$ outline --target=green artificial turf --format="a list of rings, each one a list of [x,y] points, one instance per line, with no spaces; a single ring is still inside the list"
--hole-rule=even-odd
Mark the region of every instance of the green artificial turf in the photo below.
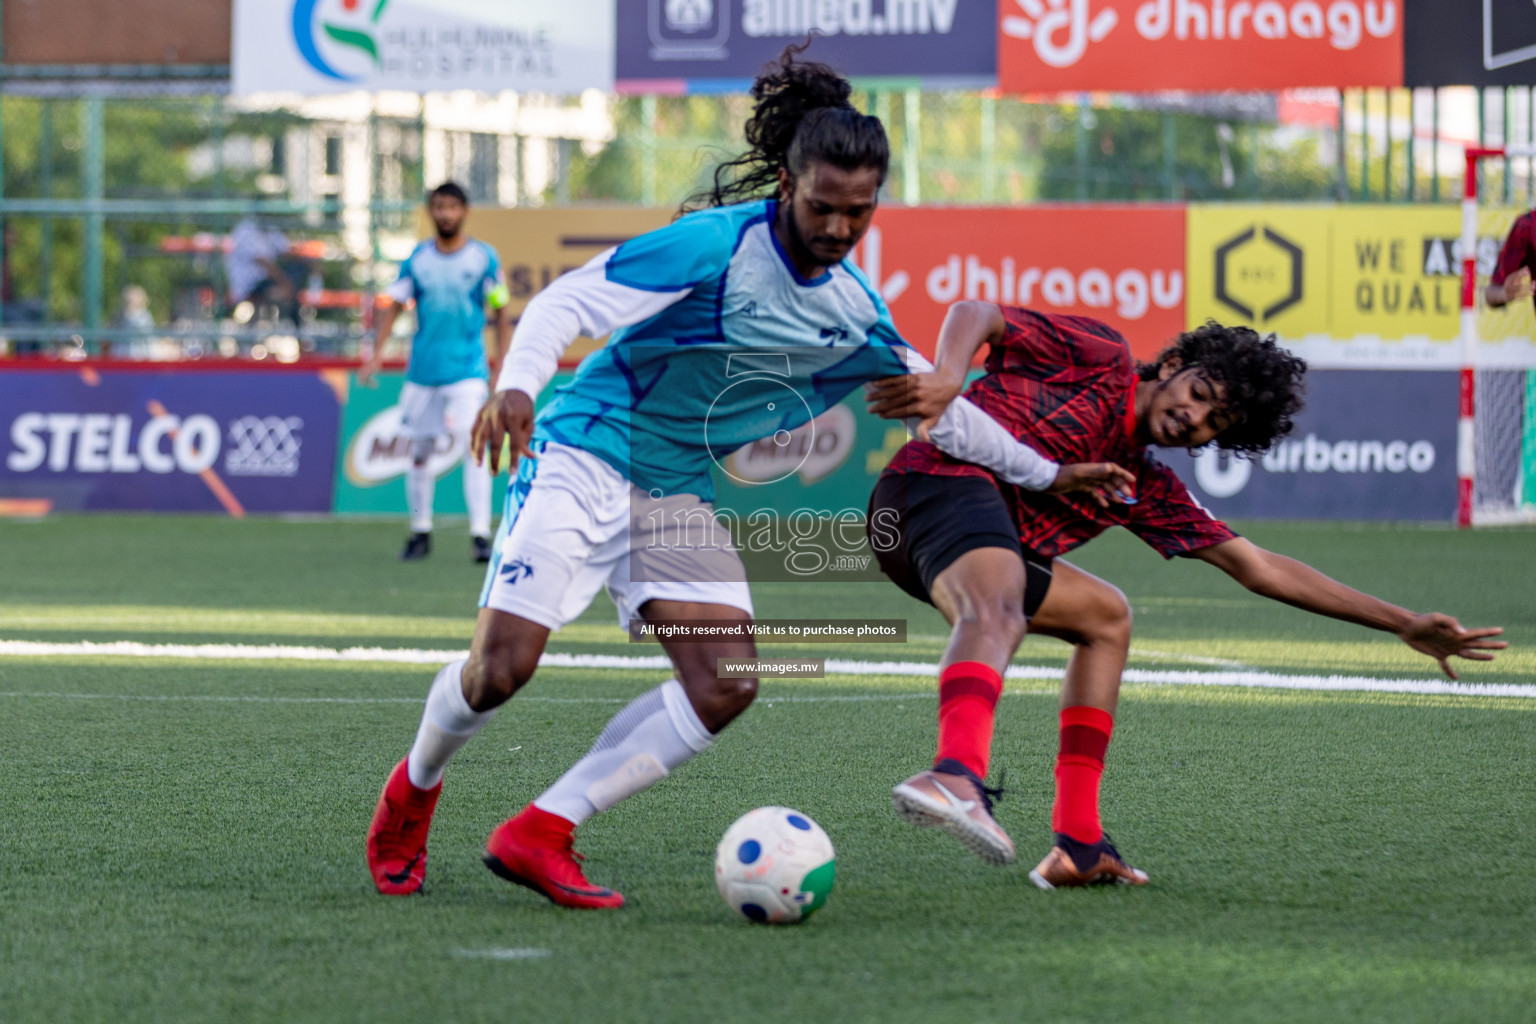
[[[1127,685],[1103,790],[1104,821],[1130,861],[1152,874],[1148,888],[1038,893],[1026,873],[1048,846],[1055,700],[1049,683],[1010,683],[1000,709],[993,767],[1009,773],[999,819],[1020,846],[1019,866],[990,869],[943,835],[904,826],[890,813],[888,789],[931,756],[935,729],[932,678],[869,676],[765,682],[758,703],[706,754],[581,830],[590,875],[627,893],[620,913],[565,912],[488,874],[478,860],[486,832],[559,775],[623,702],[660,679],[659,671],[548,669],[453,761],[434,827],[426,893],[401,900],[374,895],[362,858],[362,839],[380,783],[411,742],[431,668],[364,664],[68,657],[0,657],[0,1021],[1393,1021],[1522,1021],[1536,1002],[1536,873],[1531,860],[1536,700]],[[395,563],[400,528],[376,523],[65,517],[34,524],[0,522],[0,639],[457,647],[467,645],[480,574],[444,535],[429,563]],[[1137,664],[1221,671],[1223,660],[1271,670],[1430,677],[1433,666],[1392,639],[1253,599],[1205,565],[1164,562],[1125,538],[1104,537],[1074,561],[1122,586],[1137,611]],[[1517,648],[1495,665],[1469,667],[1468,680],[1536,684],[1535,533],[1247,524],[1251,537],[1400,603],[1506,627]],[[766,929],[733,918],[713,889],[713,846],[734,817],[763,803],[796,806],[823,824],[839,850],[838,883],[827,906],[806,926]],[[837,657],[932,661],[942,643],[942,622],[891,587],[757,587],[761,615],[907,617],[910,645],[816,648]],[[656,654],[624,643],[606,603],[556,640],[555,650]],[[1031,639],[1020,661],[1059,665],[1063,645]]]

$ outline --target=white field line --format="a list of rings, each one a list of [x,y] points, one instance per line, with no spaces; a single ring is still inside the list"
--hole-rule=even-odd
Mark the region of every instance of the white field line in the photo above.
[[[453,950],[452,955],[457,958],[472,959],[486,959],[500,961],[517,961],[541,959],[551,956],[551,950],[540,948],[508,948],[464,949]]]
[[[210,660],[291,660],[317,662],[377,662],[437,665],[465,656],[462,651],[412,649],[299,647],[295,646],[220,644],[189,645],[112,642],[49,643],[26,641],[0,641],[0,657],[59,657],[76,656]],[[1367,691],[1441,695],[1529,698],[1536,699],[1536,684],[1459,683],[1441,679],[1298,675],[1248,670],[1215,671],[1128,669],[1122,674],[1125,682],[1155,685],[1231,686],[1316,691]],[[670,668],[670,662],[663,656],[633,656],[545,653],[539,663],[546,667],[645,670]],[[935,677],[938,666],[929,662],[826,659],[828,675]],[[1005,678],[1056,680],[1065,672],[1056,666],[1022,666],[1009,667]],[[802,697],[776,700],[833,700],[858,698]],[[312,698],[318,702],[339,701],[343,698]]]
[[[0,691],[0,699],[116,700],[134,702],[292,704],[384,705],[403,704],[421,707],[423,698],[319,697],[295,697],[195,694],[179,695]],[[783,697],[779,696],[762,696],[758,702],[768,707],[781,703],[898,702],[909,700],[933,699],[938,695],[935,690],[927,692]],[[568,705],[593,704],[620,705],[629,703],[634,697],[595,697],[563,698],[519,695],[514,699],[519,703],[541,703]],[[1032,695],[1055,696],[1047,691],[1005,691],[1005,695]]]

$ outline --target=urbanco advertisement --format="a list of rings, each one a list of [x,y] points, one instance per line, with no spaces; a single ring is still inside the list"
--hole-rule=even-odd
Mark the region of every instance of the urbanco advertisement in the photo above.
[[[247,513],[330,511],[342,383],[329,372],[192,371],[82,367],[53,370],[14,370],[0,375],[0,497],[44,500],[56,511],[130,510]]]
[[[882,207],[854,257],[890,306],[895,325],[908,342],[932,358],[947,307],[961,299],[975,299],[1094,317],[1124,333],[1138,358],[1150,358],[1185,328],[1185,209],[1181,206],[1061,206],[994,208]]]
[[[1386,87],[1403,83],[1403,0],[1032,0],[998,0],[998,70],[1000,87],[1007,92],[1203,90],[1271,90],[1304,87]]]
[[[1193,456],[1180,452],[1159,452],[1189,486],[1195,497],[1219,517],[1453,521],[1457,502],[1456,443],[1458,373],[1446,372],[1323,370],[1308,374],[1306,407],[1297,418],[1294,432],[1268,453],[1250,461],[1209,449]]]

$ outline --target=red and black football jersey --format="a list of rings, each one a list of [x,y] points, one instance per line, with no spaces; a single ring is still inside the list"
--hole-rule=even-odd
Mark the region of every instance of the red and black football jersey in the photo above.
[[[1087,494],[1044,494],[996,480],[988,469],[953,459],[928,442],[911,441],[900,450],[884,472],[991,478],[1009,501],[1023,546],[1049,558],[1065,554],[1112,526],[1124,526],[1166,557],[1188,554],[1238,536],[1199,504],[1173,472],[1135,442],[1134,395],[1138,378],[1126,339],[1110,326],[1087,317],[1049,314],[1003,305],[1007,329],[986,357],[985,372],[964,394],[1017,438],[1058,463],[1115,462],[1137,475],[1137,504],[1101,508]]]

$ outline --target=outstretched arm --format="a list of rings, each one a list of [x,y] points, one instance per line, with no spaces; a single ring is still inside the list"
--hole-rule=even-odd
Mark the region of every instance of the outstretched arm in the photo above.
[[[508,349],[503,351],[495,393],[483,407],[473,429],[470,448],[477,462],[484,462],[488,451],[490,472],[498,473],[503,441],[511,442],[510,470],[520,457],[534,457],[529,445],[533,427],[535,399],[554,376],[563,352],[580,336],[599,338],[619,328],[646,320],[688,294],[689,288],[666,291],[635,288],[609,280],[605,269],[614,250],[608,250],[576,270],[558,278],[528,304],[518,322]]]
[[[966,300],[951,305],[942,324],[936,347],[935,366],[911,365],[912,372],[905,376],[886,378],[865,386],[869,412],[887,418],[919,419],[915,432],[920,439],[929,440],[928,433],[952,402],[963,390],[966,376],[981,346],[1000,340],[1007,327],[999,305],[975,300]]]
[[[1507,642],[1491,639],[1502,633],[1502,628],[1464,629],[1455,618],[1439,613],[1416,613],[1355,590],[1299,561],[1261,548],[1241,537],[1193,552],[1193,556],[1220,568],[1250,591],[1304,610],[1395,634],[1410,647],[1436,660],[1449,678],[1459,678],[1447,660],[1453,656],[1474,660],[1493,660],[1493,651],[1507,647]]]

